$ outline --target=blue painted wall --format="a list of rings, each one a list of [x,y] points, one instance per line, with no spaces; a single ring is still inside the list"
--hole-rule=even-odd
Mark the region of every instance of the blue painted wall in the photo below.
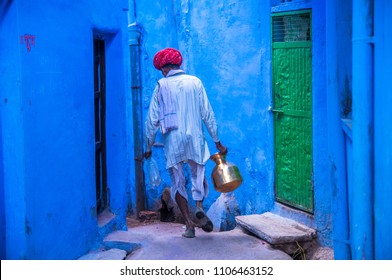
[[[374,100],[375,114],[374,118],[375,126],[375,198],[374,214],[375,222],[375,259],[392,259],[392,242],[390,237],[392,236],[392,223],[390,217],[392,213],[392,206],[391,202],[392,194],[392,176],[391,172],[392,166],[392,148],[391,150],[392,137],[390,121],[392,118],[392,112],[391,108],[392,102],[392,82],[389,74],[392,63],[392,57],[391,53],[392,45],[392,38],[390,35],[390,26],[392,26],[392,7],[389,1],[385,0],[375,1],[375,36],[376,40],[375,63],[376,68],[375,85],[375,95]]]
[[[3,174],[3,157],[2,146],[3,148],[2,141],[2,126],[1,121],[0,122],[0,259],[5,259],[6,254],[5,249],[5,206],[4,193]],[[0,111],[0,120],[1,120],[1,109]]]
[[[328,133],[328,150],[330,166],[329,168],[331,177],[330,182],[333,193],[332,212],[333,232],[332,236],[336,259],[347,259],[351,258],[349,247],[349,232],[348,225],[349,221],[348,204],[348,180],[346,159],[346,155],[351,154],[349,147],[346,152],[346,143],[351,144],[351,135],[349,127],[342,123],[342,119],[347,119],[351,118],[352,82],[352,48],[351,44],[352,30],[352,5],[351,1],[344,1],[344,3],[338,3],[338,1],[327,1],[327,26],[326,31],[327,41],[326,45],[327,53],[326,59],[327,83]]]
[[[390,2],[386,0],[366,0],[362,1],[327,1],[327,61],[328,129],[331,183],[333,189],[332,204],[334,250],[336,259],[392,259],[392,243],[389,237],[392,233],[392,223],[389,218],[392,213],[390,200],[392,189],[391,185],[392,179],[390,173],[392,156],[390,146],[391,136],[390,115],[392,82],[388,75],[392,57],[390,51],[392,40],[388,29],[391,23],[390,16],[392,12]]]
[[[153,90],[157,82],[161,77],[161,73],[153,68],[152,59],[157,51],[168,46],[178,48],[184,56],[183,69],[188,73],[198,76],[203,82],[216,116],[222,143],[228,146],[229,153],[226,159],[238,165],[244,179],[243,185],[234,192],[242,215],[272,211],[286,217],[293,218],[318,230],[321,243],[325,245],[331,245],[330,237],[331,233],[331,192],[327,162],[327,128],[325,87],[326,83],[325,60],[325,1],[209,1],[159,1],[149,2],[136,0],[136,21],[141,31],[142,66],[143,70],[143,115],[146,115]],[[312,8],[313,12],[313,95],[314,170],[315,216],[310,215],[297,211],[293,211],[274,202],[274,161],[273,138],[273,119],[269,109],[271,105],[271,50],[270,13]],[[157,188],[147,185],[148,207],[153,208],[157,206],[162,189],[170,185],[170,179],[164,167],[165,162],[162,149],[155,146],[153,153],[161,167],[163,178],[163,184]],[[207,210],[221,194],[215,191],[209,178],[211,192],[205,202]],[[208,161],[206,171],[208,178],[215,163]],[[207,134],[211,153],[217,152],[214,145]]]
[[[259,1],[217,1],[196,2],[192,1],[157,1],[153,4],[142,1],[136,1],[137,21],[142,30],[143,70],[143,91],[145,112],[147,111],[151,95],[156,83],[161,77],[161,73],[153,68],[152,59],[155,53],[162,48],[171,46],[180,49],[184,57],[183,68],[187,73],[197,75],[203,81],[216,115],[222,142],[229,147],[228,160],[238,165],[245,180],[244,185],[236,193],[237,199],[243,201],[242,213],[262,212],[271,208],[273,152],[272,147],[271,115],[268,109],[270,102],[270,38],[264,34],[269,34],[269,2],[259,5]],[[209,177],[211,193],[205,203],[207,209],[220,195],[213,190],[212,183]],[[153,148],[164,173],[164,160],[161,148]],[[147,190],[153,203],[154,199],[153,195],[159,195],[161,190],[151,189],[147,185]],[[210,176],[214,164],[211,160],[207,165],[206,175]],[[169,177],[165,174],[162,188],[171,183]],[[213,142],[208,138],[211,153],[216,152]],[[264,26],[262,31],[260,21]]]
[[[106,40],[107,84],[107,158],[110,209],[116,217],[115,228],[124,228],[129,184],[128,164],[129,156],[126,138],[127,133],[126,102],[128,64],[127,41],[127,1],[42,1],[2,1],[0,8],[1,60],[0,64],[1,96],[2,161],[4,172],[4,196],[0,202],[6,213],[5,241],[6,255],[7,259],[74,259],[85,253],[100,239],[95,201],[95,178],[94,161],[95,145],[94,134],[93,35],[99,35]]]

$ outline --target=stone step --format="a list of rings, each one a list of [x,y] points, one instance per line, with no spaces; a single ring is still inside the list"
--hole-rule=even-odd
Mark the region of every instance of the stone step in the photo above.
[[[267,213],[240,216],[236,216],[236,222],[239,226],[252,234],[269,243],[272,247],[281,249],[282,250],[289,254],[294,254],[299,248],[303,249],[309,247],[312,242],[316,240],[317,236],[317,231],[290,219],[279,216],[269,212],[265,212]]]
[[[268,212],[261,214],[248,215],[240,216],[236,216],[236,221],[238,225],[264,240],[273,245],[295,242],[311,241],[317,237],[317,232],[313,229],[290,219],[286,218]]]
[[[125,241],[103,241],[100,247],[96,250],[90,252],[83,256],[78,259],[80,260],[123,260],[130,254],[141,247],[141,243],[133,243]]]
[[[127,255],[126,251],[119,249],[114,248],[112,249],[101,251],[91,252],[79,258],[78,260],[123,260],[125,259]]]

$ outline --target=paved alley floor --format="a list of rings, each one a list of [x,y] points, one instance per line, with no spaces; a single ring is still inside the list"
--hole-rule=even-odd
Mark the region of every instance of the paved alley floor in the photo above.
[[[148,222],[140,222],[136,220],[128,219],[128,231],[116,231],[110,234],[105,238],[104,242],[127,242],[136,244],[136,248],[127,254],[122,254],[123,259],[130,260],[291,260],[292,258],[287,254],[280,250],[274,249],[266,242],[254,236],[248,234],[238,228],[229,231],[205,233],[201,228],[196,228],[196,237],[191,239],[182,237],[184,230],[184,225],[177,223],[166,223],[155,220]],[[100,254],[96,259],[111,259],[110,254],[106,255]],[[94,259],[94,255],[90,254],[89,256],[85,256],[81,259]],[[117,249],[114,254],[118,255],[118,249]],[[118,258],[121,258],[121,253]]]

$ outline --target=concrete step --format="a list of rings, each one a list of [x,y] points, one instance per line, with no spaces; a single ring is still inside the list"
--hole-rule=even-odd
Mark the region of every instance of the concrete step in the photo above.
[[[79,260],[121,260],[125,259],[128,255],[141,248],[141,244],[124,241],[103,241],[101,245],[98,249],[94,250],[79,258]]]
[[[300,254],[304,255],[306,250],[314,245],[317,237],[317,231],[290,219],[279,216],[269,212],[265,212],[267,213],[240,216],[236,216],[236,222],[239,226],[252,234],[269,243],[273,247],[282,250],[290,255],[300,252]]]
[[[91,252],[79,258],[78,260],[123,260],[125,259],[127,255],[126,251],[119,249],[114,248],[112,249],[101,251]]]

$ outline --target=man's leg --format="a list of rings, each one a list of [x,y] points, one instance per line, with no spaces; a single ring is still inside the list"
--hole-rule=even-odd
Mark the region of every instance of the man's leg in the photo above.
[[[185,221],[186,228],[194,228],[193,222],[190,215],[188,205],[188,201],[178,192],[176,192],[175,196],[175,200],[178,206]]]
[[[213,225],[211,221],[204,211],[203,206],[203,199],[207,196],[208,192],[208,185],[205,176],[205,166],[196,163],[192,161],[189,161],[188,164],[191,170],[192,192],[193,199],[196,201],[197,208],[195,214],[197,219],[199,219],[201,227],[204,231],[209,232],[213,231]]]
[[[176,202],[183,217],[185,221],[186,230],[183,236],[190,238],[195,237],[195,231],[193,222],[191,216],[189,212],[188,203],[186,196],[185,181],[185,177],[183,169],[183,163],[180,163],[168,169],[171,177],[172,185],[171,190],[172,196]]]
[[[196,206],[199,208],[204,210],[203,205],[203,200],[199,200],[197,201],[196,202]]]
[[[203,176],[203,190],[204,188],[203,196],[205,197],[208,193],[208,185],[206,177],[204,176],[204,172],[203,172],[198,176]],[[204,198],[199,200],[195,200],[196,202],[196,207],[201,209],[204,210],[203,203]],[[195,186],[198,182],[198,180],[196,177],[193,182],[192,180],[192,185],[195,184]],[[197,170],[196,173],[197,175]]]

